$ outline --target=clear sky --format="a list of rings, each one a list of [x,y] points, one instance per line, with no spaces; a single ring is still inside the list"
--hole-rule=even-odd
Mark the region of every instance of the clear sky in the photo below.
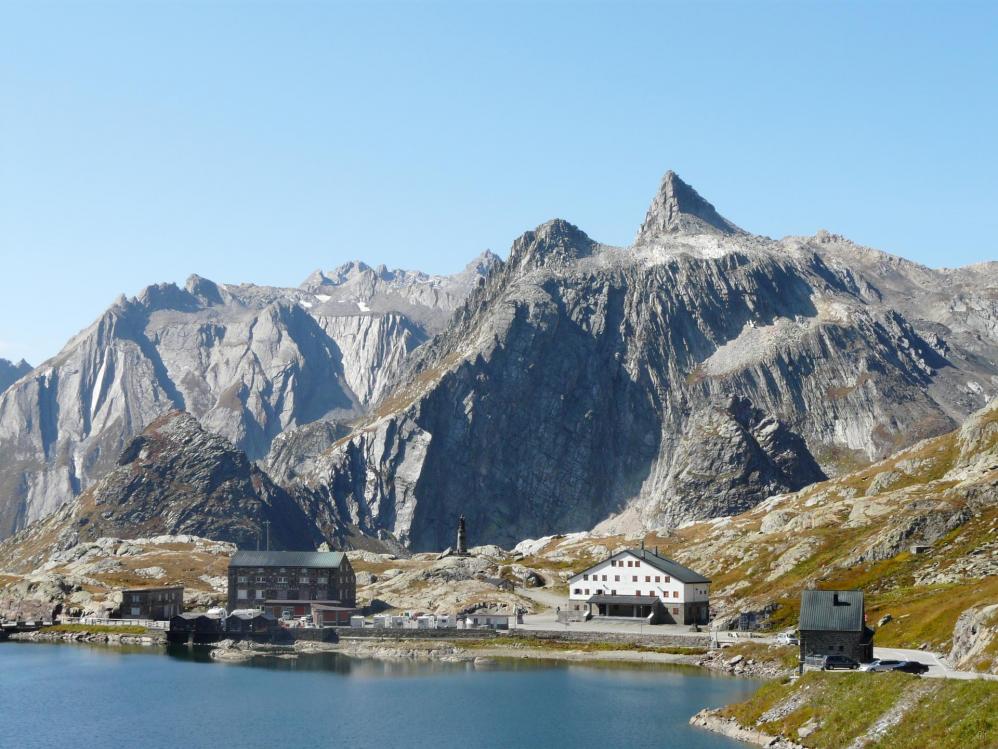
[[[552,217],[566,218],[607,244],[630,244],[663,172],[672,167],[733,221],[751,231],[777,237],[826,229],[936,267],[998,258],[998,3],[942,2],[520,3],[148,2],[55,4],[35,1],[0,5],[0,356],[41,363],[123,292],[132,295],[151,282],[183,281],[192,271],[218,281],[298,285],[310,271],[354,259],[437,272],[456,271],[485,247],[504,255],[515,236]]]

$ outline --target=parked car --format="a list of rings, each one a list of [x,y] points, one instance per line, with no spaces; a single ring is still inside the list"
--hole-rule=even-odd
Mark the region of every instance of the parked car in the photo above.
[[[822,661],[821,666],[822,670],[840,670],[838,669],[853,670],[858,669],[860,665],[857,661],[847,656],[841,655],[828,655],[822,657]]]
[[[792,633],[780,633],[776,638],[776,643],[780,645],[798,645],[800,640]]]
[[[929,665],[914,661],[890,660],[877,660],[867,670],[874,672],[880,672],[897,671],[919,675],[927,673],[929,669]]]

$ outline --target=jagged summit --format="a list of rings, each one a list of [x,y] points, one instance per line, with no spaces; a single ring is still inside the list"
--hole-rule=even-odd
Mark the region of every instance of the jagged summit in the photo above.
[[[744,234],[744,231],[718,213],[712,204],[699,195],[696,190],[686,183],[670,169],[664,176],[660,189],[651,204],[636,239],[636,244],[643,244],[669,234],[721,234],[725,235]]]
[[[597,244],[575,225],[561,219],[553,219],[539,226],[535,230],[526,232],[514,241],[509,257],[508,265],[511,269],[528,270],[559,262],[564,262],[591,255]]]
[[[6,359],[0,358],[0,392],[4,391],[7,387],[32,370],[32,367],[22,358],[19,362],[14,363]]]

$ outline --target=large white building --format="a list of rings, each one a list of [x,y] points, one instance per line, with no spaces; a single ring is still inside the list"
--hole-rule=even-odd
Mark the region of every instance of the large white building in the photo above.
[[[653,551],[642,548],[621,551],[577,574],[569,579],[569,609],[600,618],[642,618],[650,623],[707,624],[709,616],[709,579]]]

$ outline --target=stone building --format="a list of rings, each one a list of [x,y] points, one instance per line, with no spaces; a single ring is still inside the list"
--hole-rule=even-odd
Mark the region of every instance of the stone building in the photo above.
[[[166,621],[183,612],[183,600],[184,588],[181,584],[177,586],[130,588],[122,591],[122,601],[118,613],[118,618],[129,619],[147,619],[161,621]]]
[[[800,660],[802,665],[808,656],[843,655],[862,663],[873,660],[873,630],[866,626],[864,592],[859,590],[806,590],[802,592],[799,625]]]
[[[349,615],[355,611],[356,597],[356,578],[346,554],[337,552],[237,551],[230,561],[228,575],[228,606],[230,610],[253,608],[260,609],[278,618],[288,619],[312,615],[315,626],[349,624]]]
[[[643,547],[636,549],[630,549],[619,552],[569,578],[569,611],[579,613],[586,617],[640,619],[653,624],[706,624],[709,619],[709,579],[680,564]]]

